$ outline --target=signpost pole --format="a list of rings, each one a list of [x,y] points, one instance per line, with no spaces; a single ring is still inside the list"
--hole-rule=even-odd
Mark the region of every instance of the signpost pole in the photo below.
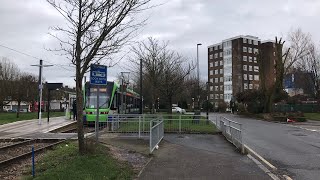
[[[100,115],[99,108],[100,108],[99,105],[99,96],[100,86],[97,86],[97,109],[96,114],[97,112],[95,126],[96,141],[98,144],[99,132],[99,113]]]

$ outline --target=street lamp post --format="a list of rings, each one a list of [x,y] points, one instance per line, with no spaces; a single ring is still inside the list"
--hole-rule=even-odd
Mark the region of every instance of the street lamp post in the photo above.
[[[197,86],[198,90],[198,108],[200,112],[200,77],[199,62],[199,49],[198,51],[199,47],[200,46],[203,44],[199,43],[197,45],[197,77],[198,85],[197,83],[198,87]]]

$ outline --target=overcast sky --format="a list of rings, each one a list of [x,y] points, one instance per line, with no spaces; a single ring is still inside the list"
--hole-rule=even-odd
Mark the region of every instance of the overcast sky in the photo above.
[[[145,12],[145,17],[150,17],[146,25],[142,30],[137,39],[143,39],[151,36],[158,39],[170,42],[170,47],[192,60],[196,59],[196,44],[200,43],[204,44],[200,48],[200,72],[202,81],[206,81],[207,77],[207,46],[220,42],[221,40],[240,35],[249,35],[258,36],[261,40],[272,39],[276,36],[281,36],[285,37],[288,32],[295,28],[301,27],[303,31],[311,33],[315,42],[320,43],[320,26],[319,22],[320,16],[320,1],[316,0],[270,0],[266,1],[258,0],[226,0],[222,1],[216,0],[153,0],[152,4],[164,4],[154,8]],[[58,45],[57,41],[48,35],[50,25],[51,26],[66,24],[64,20],[53,8],[49,6],[45,0],[0,0],[0,45],[4,45],[45,60],[45,64],[53,63],[58,65],[44,69],[44,77],[49,82],[62,82],[67,85],[74,86],[75,84],[72,77],[74,74],[74,69],[67,64],[71,63],[64,57],[58,56],[44,48],[52,48]],[[0,56],[9,58],[18,65],[21,71],[38,74],[38,68],[29,65],[40,63],[37,59],[22,55],[10,50],[0,47]],[[124,59],[119,65],[109,69],[108,75],[112,80],[122,71],[126,69],[128,65]]]

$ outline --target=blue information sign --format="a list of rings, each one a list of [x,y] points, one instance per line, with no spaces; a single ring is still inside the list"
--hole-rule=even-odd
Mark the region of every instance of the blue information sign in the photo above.
[[[107,66],[92,64],[90,68],[90,84],[101,85],[106,85],[107,83]]]

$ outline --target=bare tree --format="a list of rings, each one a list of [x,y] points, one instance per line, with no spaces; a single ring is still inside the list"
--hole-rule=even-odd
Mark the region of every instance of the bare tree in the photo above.
[[[38,82],[37,77],[31,74],[25,73],[21,73],[17,79],[15,80],[13,84],[14,84],[13,96],[15,100],[16,100],[18,104],[17,111],[17,116],[15,117],[19,118],[21,106],[21,102],[25,101],[26,102],[28,103],[32,101],[35,97],[38,92]]]
[[[83,122],[82,115],[83,109],[82,78],[89,68],[91,63],[98,63],[103,59],[109,58],[113,54],[118,52],[122,46],[126,44],[135,31],[144,24],[144,21],[137,21],[135,17],[136,14],[148,8],[146,6],[150,0],[107,0],[103,1],[85,0],[47,0],[65,19],[67,23],[67,28],[58,27],[52,28],[62,34],[64,36],[52,35],[60,41],[61,48],[57,50],[68,56],[71,62],[76,68],[76,83],[78,118],[78,133],[79,151],[82,155],[85,151],[84,144]]]
[[[302,58],[301,62],[301,66],[298,66],[306,73],[310,73],[311,77],[310,76],[312,84],[308,83],[306,84],[310,87],[305,87],[308,88],[313,92],[314,97],[319,98],[320,93],[319,90],[320,86],[319,82],[320,78],[320,52],[319,50],[313,42],[310,42],[310,44],[308,48],[308,55]]]
[[[19,73],[19,69],[16,64],[12,63],[8,58],[2,57],[0,60],[0,104],[0,111],[4,110],[3,109],[3,106],[8,103],[12,99],[14,88],[14,83],[13,83],[18,77]]]
[[[271,61],[271,57],[266,55],[267,54],[263,54],[263,51],[259,51],[257,58],[259,64],[260,82],[260,91],[261,89],[263,96],[264,94],[264,112],[267,113],[271,112],[272,106],[276,97],[277,96],[282,94],[283,90],[283,82],[285,71],[286,70],[285,65],[288,59],[289,51],[290,53],[290,48],[285,51],[285,53],[283,53],[283,46],[285,42],[286,41],[282,41],[282,38],[278,39],[276,36],[275,41],[275,67],[274,65],[275,71],[275,80],[271,86],[272,87],[266,87],[267,75],[264,71],[262,59],[265,58],[270,58],[268,59],[263,59],[266,60]]]
[[[188,63],[188,60],[176,52],[168,48],[168,42],[161,43],[157,40],[152,38],[148,38],[148,40],[141,42],[136,46],[132,47],[132,51],[134,52],[135,56],[132,61],[135,65],[136,72],[139,72],[140,59],[142,59],[143,65],[143,83],[146,88],[147,86],[147,91],[143,91],[143,95],[150,99],[149,100],[152,109],[155,109],[154,105],[157,99],[160,95],[166,99],[168,110],[171,114],[172,98],[177,95],[182,88],[184,84],[185,77],[196,67]]]
[[[311,35],[308,33],[304,33],[299,27],[298,29],[291,31],[288,36],[288,39],[290,51],[289,50],[288,56],[286,61],[284,61],[285,69],[284,73],[288,73],[289,70],[294,66],[300,66],[298,67],[305,66],[305,65],[303,61],[304,58],[309,55],[310,51],[309,50],[312,43],[311,39]]]

